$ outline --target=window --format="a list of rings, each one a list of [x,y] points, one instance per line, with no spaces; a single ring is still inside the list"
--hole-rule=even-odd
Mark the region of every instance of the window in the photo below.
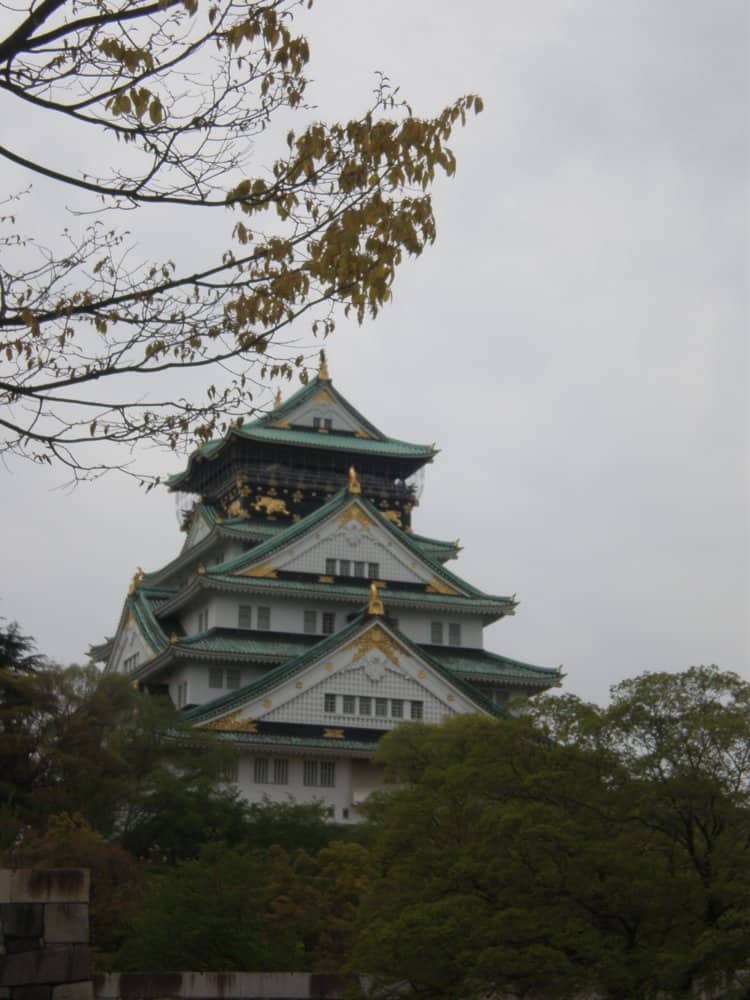
[[[411,709],[411,720],[423,720],[423,702],[419,701],[411,701],[410,707]]]
[[[403,701],[400,699],[391,699],[391,714],[393,718],[403,718]]]
[[[262,784],[268,783],[269,761],[267,758],[255,758],[254,763],[254,779],[255,783]]]
[[[313,428],[316,429],[320,429],[321,425],[321,418],[317,417],[313,417]]]
[[[187,703],[188,689],[187,681],[178,684],[177,687],[176,697],[177,699],[176,703],[178,708],[183,708]]]
[[[276,758],[273,762],[273,783],[279,785],[288,785],[288,760],[286,759]]]
[[[323,425],[326,430],[332,430],[332,419],[328,418],[324,418],[326,419],[323,419]]]
[[[365,569],[365,563],[362,561],[354,561],[354,571],[353,575],[359,578],[363,578],[366,576]]]
[[[327,713],[336,713],[336,694],[324,694],[324,711]]]
[[[339,560],[339,575],[343,576],[347,576],[351,575],[351,564],[349,560]]]
[[[335,783],[335,762],[320,762],[320,786],[325,787],[334,787]]]
[[[383,698],[375,698],[375,713],[376,717],[387,717],[388,713],[388,706],[387,699]]]
[[[240,605],[238,608],[238,627],[244,629],[252,629],[252,607],[247,605]]]
[[[348,695],[343,695],[343,713],[351,715],[355,714],[356,710],[356,701],[354,696]]]
[[[316,761],[305,760],[303,770],[303,782],[305,786],[318,786],[318,762]]]
[[[130,672],[138,666],[140,653],[136,652],[130,656],[125,658],[123,662],[123,668],[125,672]]]
[[[271,626],[271,608],[259,606],[257,609],[257,629],[262,631],[265,630],[269,630]]]
[[[205,609],[198,613],[198,618],[197,631],[200,632],[206,631],[208,628],[208,609]]]
[[[303,782],[305,786],[334,787],[335,783],[335,762],[325,762],[305,760],[303,767]]]
[[[452,646],[461,646],[461,623],[449,623],[448,628],[448,643]]]
[[[239,775],[239,764],[238,759],[236,756],[232,761],[226,764],[223,770],[222,777],[225,782],[237,783]]]
[[[226,673],[226,688],[233,690],[238,689],[241,685],[241,672],[240,668],[227,668]]]
[[[430,642],[433,644],[443,644],[443,626],[442,622],[431,622],[430,629]]]
[[[329,635],[334,633],[335,615],[331,612],[322,612],[322,628],[321,630],[324,635]]]
[[[317,630],[317,613],[313,610],[304,610],[304,632],[307,634],[315,634]]]
[[[336,560],[332,558],[326,558],[326,575],[336,575]]]
[[[369,562],[368,565],[368,577],[371,579],[375,579],[379,578],[380,572],[379,563]]]
[[[372,699],[369,697],[360,697],[359,702],[359,711],[360,715],[365,716],[370,716],[372,713]]]
[[[223,688],[223,672],[222,668],[212,667],[209,670],[209,688]]]

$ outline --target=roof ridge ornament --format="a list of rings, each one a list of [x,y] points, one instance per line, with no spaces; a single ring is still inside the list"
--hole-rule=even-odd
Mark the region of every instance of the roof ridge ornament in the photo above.
[[[378,585],[377,581],[371,581],[369,589],[370,595],[369,599],[368,614],[375,616],[384,616],[384,605],[378,594]]]
[[[329,373],[325,351],[321,349],[320,354],[320,360],[317,378],[320,381],[331,382],[331,377]]]
[[[351,494],[361,494],[362,490],[355,467],[351,465],[348,472],[348,492]]]

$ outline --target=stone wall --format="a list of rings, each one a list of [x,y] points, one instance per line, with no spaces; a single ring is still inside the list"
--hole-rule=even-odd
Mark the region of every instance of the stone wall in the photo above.
[[[175,972],[171,973],[116,973],[97,975],[95,979],[95,1000],[191,1000],[340,1000],[344,995],[344,982],[338,975],[309,973],[197,972]]]
[[[0,873],[0,1000],[94,1000],[89,938],[89,871],[81,869],[2,869]]]

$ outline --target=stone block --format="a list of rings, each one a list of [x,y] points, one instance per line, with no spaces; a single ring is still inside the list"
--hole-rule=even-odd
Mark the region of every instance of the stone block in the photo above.
[[[88,903],[63,903],[47,903],[44,907],[44,938],[46,943],[87,943],[89,939],[89,924]]]
[[[3,932],[6,937],[21,938],[41,938],[43,931],[43,903],[5,903],[0,905],[0,920],[2,924]]]
[[[87,945],[76,944],[68,945],[49,946],[40,950],[6,955],[0,971],[0,985],[8,985],[12,986],[29,984],[74,982],[91,978],[91,968],[90,951]]]
[[[88,869],[16,869],[11,871],[10,902],[74,902],[85,903],[89,901],[90,881],[90,873]]]
[[[89,980],[75,983],[68,983],[53,987],[52,994],[52,1000],[94,1000],[94,994],[93,981]]]

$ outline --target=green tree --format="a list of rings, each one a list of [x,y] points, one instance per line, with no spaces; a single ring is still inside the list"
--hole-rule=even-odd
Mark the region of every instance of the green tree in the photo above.
[[[36,155],[19,127],[0,155],[33,177],[52,179],[65,194],[75,191],[84,212],[129,209],[128,225],[147,241],[148,227],[169,225],[182,233],[199,233],[210,216],[231,214],[230,230],[215,254],[193,242],[199,260],[144,260],[107,217],[78,232],[72,225],[59,239],[18,227],[22,204],[3,216],[6,251],[0,271],[0,425],[6,430],[2,451],[46,462],[63,462],[76,477],[96,475],[109,460],[90,458],[89,445],[107,441],[128,448],[144,438],[173,447],[207,440],[253,409],[256,380],[304,369],[304,356],[283,347],[282,336],[288,325],[307,315],[314,335],[326,335],[333,327],[333,308],[339,305],[359,318],[376,314],[389,297],[395,273],[404,256],[418,256],[436,235],[429,188],[438,170],[452,175],[456,163],[448,145],[453,128],[482,103],[473,96],[463,97],[431,119],[417,118],[382,79],[371,107],[356,120],[324,125],[305,105],[308,42],[293,30],[292,18],[303,0],[158,0],[45,0],[30,7],[0,3],[10,30],[0,41],[0,80],[6,119],[37,115],[52,127],[65,127],[87,154],[76,171],[55,162],[54,142]],[[168,373],[190,369],[206,372],[204,398],[189,398]],[[249,162],[261,139],[269,151],[265,166]]]
[[[378,757],[400,785],[371,804],[375,857],[380,869],[360,913],[352,968],[374,973],[373,991],[385,997],[405,982],[433,997],[480,996],[495,990],[520,997],[539,989],[552,998],[590,991],[607,1000],[652,1000],[657,997],[687,997],[706,986],[726,989],[728,996],[745,996],[739,975],[750,952],[748,870],[750,858],[750,805],[747,786],[748,686],[732,675],[699,668],[680,675],[646,675],[615,688],[611,708],[601,709],[567,698],[542,700],[529,717],[512,719],[461,718],[439,727],[413,726],[394,732],[382,742]]]
[[[131,932],[116,958],[116,966],[123,971],[188,969],[196,971],[271,970],[280,971],[300,968],[303,960],[302,946],[295,933],[271,927],[267,919],[270,904],[268,859],[264,853],[232,849],[216,844],[206,847],[198,859],[180,862],[175,867],[152,878],[142,911],[134,920]]]

